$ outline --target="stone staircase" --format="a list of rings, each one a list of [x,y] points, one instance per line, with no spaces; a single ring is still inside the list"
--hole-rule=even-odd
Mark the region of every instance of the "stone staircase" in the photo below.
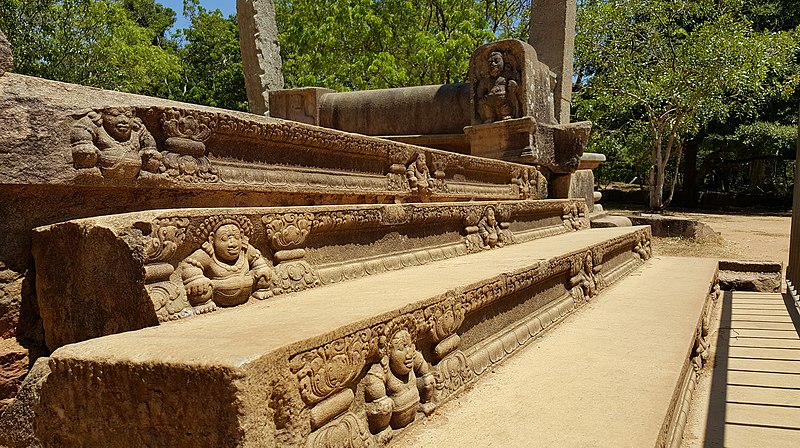
[[[649,226],[589,229],[585,199],[550,199],[548,172],[536,167],[463,155],[290,122],[5,74],[0,79],[5,108],[0,108],[0,123],[15,130],[1,134],[0,211],[17,219],[0,219],[3,282],[25,309],[16,339],[44,350],[17,401],[0,418],[0,442],[9,446],[381,446],[415,430],[516,352],[536,354],[524,348],[554,326],[589,337],[576,342],[648,352],[661,333],[672,327],[671,357],[647,360],[679,374],[660,379],[673,392],[656,398],[669,415],[677,415],[684,395],[707,346],[702,318],[714,292],[716,265],[705,262],[699,270],[685,262],[651,261]],[[573,312],[593,302],[614,305],[598,320],[587,310],[587,321],[556,326]],[[644,430],[660,445],[674,439],[681,420],[664,417],[657,428]],[[689,269],[695,278],[677,299],[659,285],[684,282]],[[567,365],[549,356],[536,360],[539,369],[558,371]],[[665,314],[664,301],[672,301],[687,314]],[[635,291],[637,308],[614,285]],[[609,361],[589,358],[579,369]],[[653,328],[632,327],[653,320]]]

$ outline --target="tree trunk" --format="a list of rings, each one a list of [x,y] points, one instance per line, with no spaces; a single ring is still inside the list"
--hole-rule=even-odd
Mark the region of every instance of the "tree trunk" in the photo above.
[[[683,193],[682,198],[684,207],[696,207],[698,203],[698,188],[700,181],[698,178],[697,157],[699,149],[703,141],[705,134],[702,130],[701,133],[686,142],[684,146],[684,162],[685,166],[683,184]]]

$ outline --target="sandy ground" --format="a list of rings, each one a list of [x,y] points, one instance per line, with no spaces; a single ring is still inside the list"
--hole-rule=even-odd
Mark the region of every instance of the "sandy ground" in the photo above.
[[[789,239],[791,220],[789,216],[731,214],[691,213],[675,212],[674,216],[694,218],[708,225],[719,234],[719,238],[702,241],[679,238],[653,238],[654,252],[661,255],[701,257],[724,259],[772,261],[782,262],[785,266],[788,262]]]

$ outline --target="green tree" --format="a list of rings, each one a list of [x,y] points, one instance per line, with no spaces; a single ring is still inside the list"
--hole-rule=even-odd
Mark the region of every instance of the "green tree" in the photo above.
[[[417,85],[462,82],[466,80],[470,55],[478,46],[497,38],[513,37],[527,39],[527,26],[530,8],[530,0],[348,0],[277,0],[276,5],[277,21],[279,26],[284,78],[288,87],[322,86],[340,90],[386,88]]]
[[[753,113],[767,93],[764,87],[772,73],[781,72],[789,66],[795,43],[790,34],[754,30],[751,22],[741,14],[743,3],[738,0],[586,0],[580,4],[576,44],[580,115],[595,120],[601,127],[624,119],[646,122],[649,137],[646,150],[650,156],[649,185],[651,209],[660,210],[670,203],[678,175],[677,170],[684,142],[710,123],[724,121],[734,114]],[[664,195],[670,165],[676,168],[672,178],[669,198]]]
[[[151,44],[156,40],[158,32],[141,26],[131,18],[121,2],[90,0],[0,0],[0,27],[6,32],[15,52],[15,72],[62,81],[129,92],[145,93],[156,91],[158,84],[163,84],[168,76],[179,69],[178,57],[168,50]]]

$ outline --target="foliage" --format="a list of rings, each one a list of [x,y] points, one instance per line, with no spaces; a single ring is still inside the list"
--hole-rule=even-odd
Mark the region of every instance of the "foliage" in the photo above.
[[[519,0],[348,0],[276,0],[276,11],[279,28],[284,77],[287,87],[320,86],[341,90],[387,88],[404,86],[461,82],[466,80],[469,58],[474,49],[487,42],[499,38],[514,37],[527,39],[527,27],[531,1]]]
[[[791,33],[757,31],[742,13],[743,0],[586,0],[581,2],[576,43],[577,62],[576,69],[580,81],[576,112],[582,117],[593,119],[601,130],[606,127],[621,129],[626,121],[646,123],[649,137],[642,147],[632,149],[650,154],[650,207],[660,210],[670,202],[663,197],[668,167],[674,157],[680,158],[684,141],[712,123],[723,122],[734,115],[754,115],[768,96],[775,94],[775,89],[764,89],[770,82],[785,94],[793,92],[796,82],[774,75],[791,71],[791,54],[798,44]],[[672,175],[673,187],[678,175]]]
[[[158,33],[152,29],[142,27],[133,20],[120,2],[85,0],[33,0],[29,1],[11,0],[0,0],[0,26],[6,33],[15,51],[15,72],[57,80],[129,92],[149,93],[168,76],[178,70],[178,58],[172,53],[151,43],[157,40]]]

